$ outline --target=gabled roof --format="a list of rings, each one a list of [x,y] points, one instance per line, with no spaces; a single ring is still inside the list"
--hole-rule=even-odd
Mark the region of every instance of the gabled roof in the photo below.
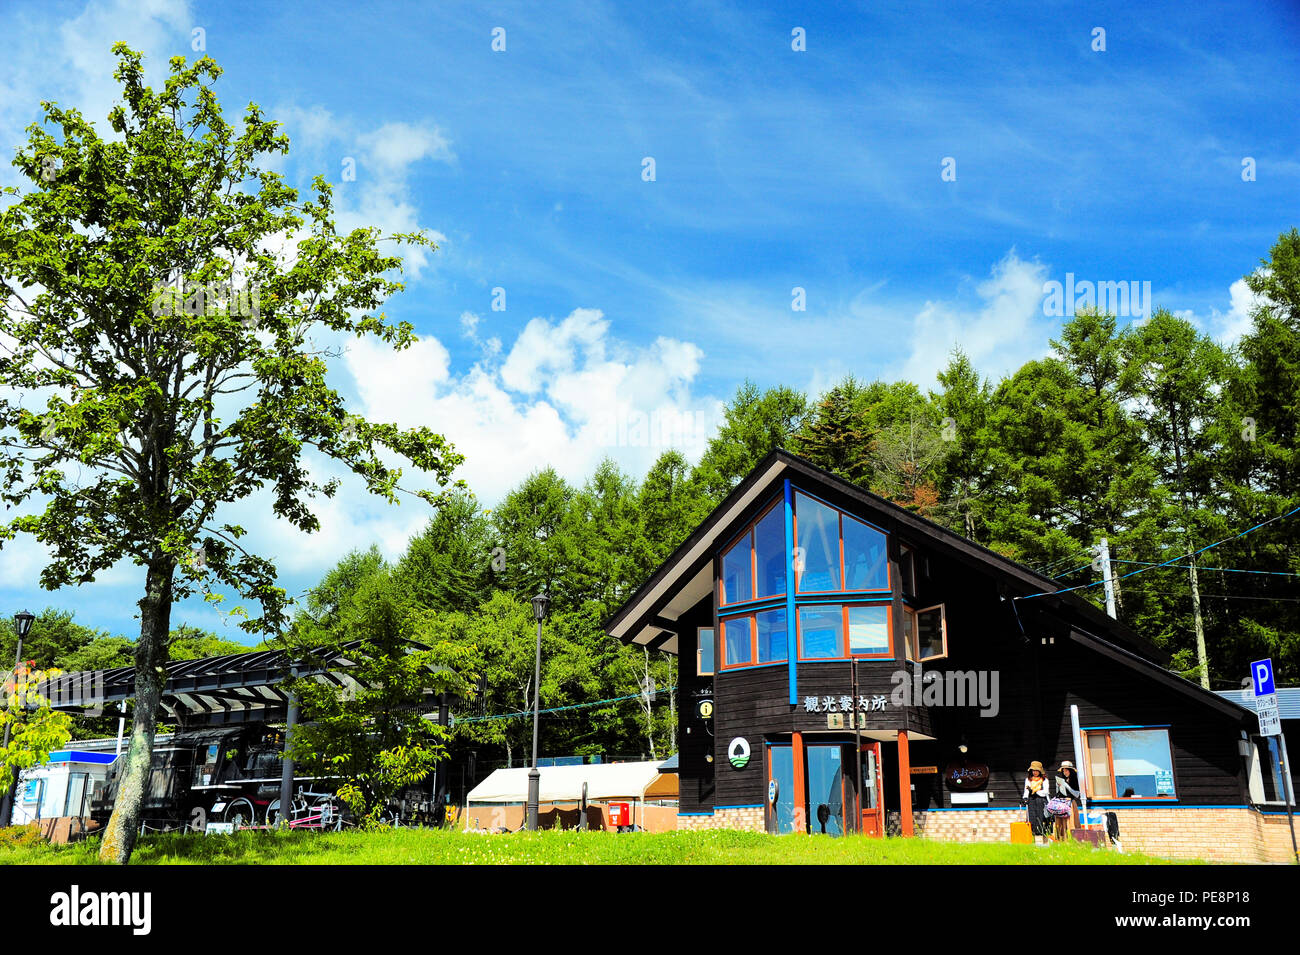
[[[1168,657],[1155,645],[1073,593],[1063,593],[1060,583],[874,494],[780,448],[764,458],[604,625],[605,631],[626,642],[677,653],[676,618],[712,592],[712,555],[733,531],[741,518],[770,497],[787,478],[806,491],[841,496],[856,505],[856,513],[922,549],[944,554],[999,581],[1008,598],[1048,592],[1030,603],[1039,608],[1106,635],[1108,640],[1145,659],[1163,664]]]

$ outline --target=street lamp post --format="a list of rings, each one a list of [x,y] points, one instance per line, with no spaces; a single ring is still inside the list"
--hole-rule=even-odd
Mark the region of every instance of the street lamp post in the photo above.
[[[526,826],[529,831],[536,831],[538,827],[538,818],[540,790],[540,771],[538,765],[538,750],[540,687],[540,672],[542,623],[546,615],[550,600],[544,590],[531,599],[537,628],[534,686],[534,715],[532,763],[528,779],[528,794],[526,812]]]
[[[15,678],[22,659],[23,643],[36,617],[25,609],[14,616],[15,629],[17,637],[17,645],[14,669]],[[3,803],[0,807],[0,828],[11,825],[13,804],[18,783],[19,770],[15,766],[10,786],[3,796]],[[7,752],[11,735],[11,725],[6,721],[3,740],[4,748]]]

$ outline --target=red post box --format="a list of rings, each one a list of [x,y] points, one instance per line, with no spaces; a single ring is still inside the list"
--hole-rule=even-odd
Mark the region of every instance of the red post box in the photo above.
[[[625,802],[612,802],[608,804],[609,824],[614,827],[631,826],[631,818],[630,804]]]

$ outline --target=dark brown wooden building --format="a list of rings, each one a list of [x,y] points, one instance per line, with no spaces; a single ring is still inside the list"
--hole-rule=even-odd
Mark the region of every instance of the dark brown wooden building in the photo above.
[[[1020,802],[1027,766],[1038,759],[1053,773],[1063,759],[1079,764],[1092,808],[1118,813],[1124,845],[1164,855],[1257,860],[1288,857],[1285,815],[1252,805],[1249,778],[1257,747],[1254,713],[1168,671],[1158,648],[1056,582],[780,450],[760,463],[605,625],[610,635],[679,656],[679,828],[728,827],[774,832],[897,834],[970,841],[1008,839],[1009,823],[1025,817]]]

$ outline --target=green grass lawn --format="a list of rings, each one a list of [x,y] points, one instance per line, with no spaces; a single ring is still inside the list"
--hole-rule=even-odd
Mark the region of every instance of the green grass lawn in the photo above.
[[[960,844],[896,838],[886,839],[779,836],[730,831],[617,834],[613,833],[557,831],[488,836],[458,832],[397,829],[372,832],[314,833],[245,832],[232,836],[168,835],[142,837],[135,851],[132,864],[667,864],[1011,864],[1163,864],[1164,860],[1071,844],[1038,847],[1006,844]],[[29,830],[0,830],[0,864],[95,864],[97,840],[68,846],[50,846],[32,838]]]

